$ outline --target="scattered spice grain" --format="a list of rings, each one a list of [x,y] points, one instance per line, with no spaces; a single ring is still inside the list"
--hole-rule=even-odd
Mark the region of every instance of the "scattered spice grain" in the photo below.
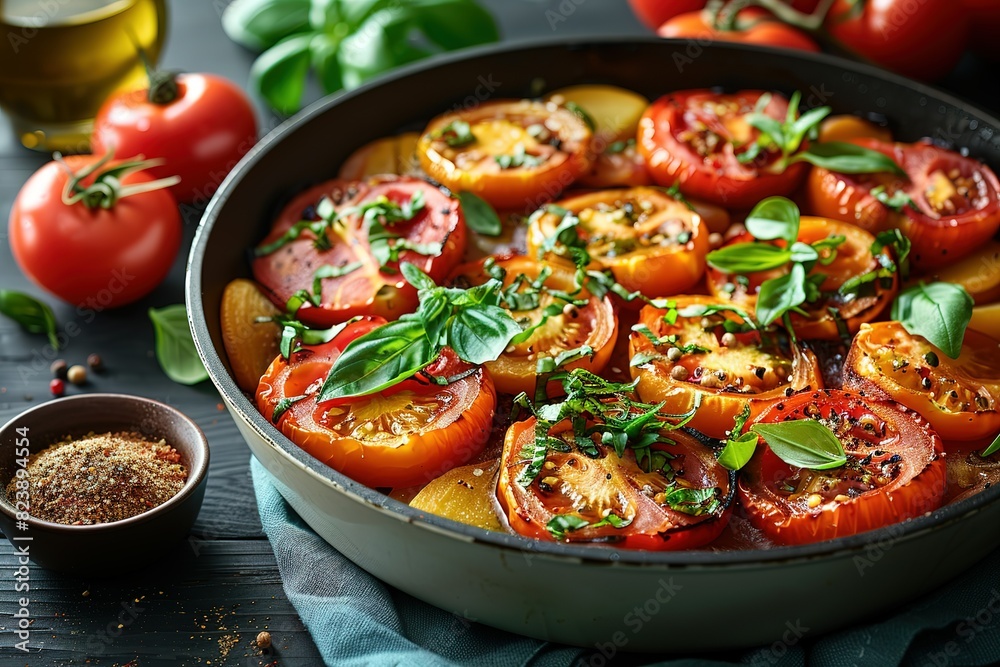
[[[67,372],[67,379],[75,385],[81,386],[87,382],[87,375],[86,368],[83,366],[78,364],[70,367]]]
[[[31,505],[30,516],[53,522],[72,525],[90,525],[122,520],[142,513],[167,501],[181,490],[188,476],[188,470],[181,462],[180,454],[163,440],[152,441],[137,433],[109,433],[93,434],[77,439],[67,439],[32,455],[27,467]],[[11,480],[7,490],[8,496],[14,493],[16,480]]]

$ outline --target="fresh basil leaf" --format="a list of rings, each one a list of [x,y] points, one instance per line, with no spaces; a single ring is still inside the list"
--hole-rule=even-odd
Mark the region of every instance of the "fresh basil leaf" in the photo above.
[[[963,287],[954,283],[937,282],[929,284],[919,284],[905,290],[898,295],[892,306],[892,319],[899,321],[909,333],[921,336],[940,349],[951,358],[958,358],[962,348],[966,329],[971,318],[974,301]]]
[[[536,365],[536,374],[539,376],[552,373],[570,363],[586,357],[593,357],[595,350],[589,345],[582,345],[580,347],[568,350],[564,350],[553,357],[542,357],[537,360]]]
[[[483,199],[471,192],[464,191],[457,194],[468,227],[477,233],[489,236],[498,236],[502,231],[502,224],[500,219],[493,207]]]
[[[980,456],[985,458],[1000,450],[1000,435],[998,435],[991,444],[985,449],[981,452]]]
[[[791,254],[789,250],[765,243],[738,243],[725,246],[709,253],[706,258],[709,265],[716,269],[724,272],[742,275],[779,268],[787,264],[791,259]]]
[[[193,385],[208,379],[209,376],[198,354],[190,329],[187,310],[185,304],[175,304],[158,309],[150,308],[148,314],[155,330],[155,350],[157,359],[165,374],[173,381],[180,384]]]
[[[578,516],[570,514],[557,514],[547,522],[546,527],[554,539],[560,541],[565,539],[566,533],[581,529],[589,525],[588,521]]]
[[[433,289],[437,286],[433,279],[423,271],[411,263],[407,262],[400,263],[400,269],[405,279],[414,287],[419,290],[428,290]]]
[[[321,299],[322,289],[322,280],[342,277],[360,268],[364,265],[360,262],[354,262],[341,266],[336,266],[325,264],[319,267],[315,272],[313,278],[313,294],[316,300]],[[312,301],[315,305],[319,305],[316,301]]]
[[[721,505],[717,497],[717,487],[699,488],[676,487],[666,493],[664,503],[675,511],[694,516],[701,516],[707,514],[714,514]]]
[[[639,352],[632,356],[630,363],[630,367],[638,367],[656,360],[665,358],[662,354],[647,352]]]
[[[296,403],[308,397],[308,395],[304,394],[299,396],[289,397],[285,397],[279,400],[272,413],[271,420],[272,423],[277,424],[283,414]]]
[[[235,42],[252,50],[261,51],[274,45],[287,36],[309,29],[310,0],[234,0],[224,10],[221,17],[222,27],[227,36]]]
[[[820,258],[816,248],[810,245],[800,242],[796,242],[790,247],[791,259],[792,262],[801,263],[815,262]]]
[[[418,320],[406,318],[383,325],[352,341],[334,363],[316,401],[321,402],[333,399],[367,395],[383,390],[413,375],[433,361],[439,353],[426,337],[423,325]]]
[[[831,430],[819,422],[811,419],[801,419],[769,424],[754,424],[749,431],[763,437],[772,451],[785,462],[796,467],[817,470],[826,470],[843,466],[847,460],[845,452],[840,441]]]
[[[581,106],[575,102],[571,101],[566,101],[563,106],[581,119],[592,132],[596,131],[596,123],[590,114]]]
[[[602,527],[606,525],[609,525],[617,529],[620,529],[629,526],[632,522],[634,517],[624,518],[614,514],[609,514],[605,517],[596,523],[590,525],[591,528],[595,528]]]
[[[907,205],[915,210],[919,210],[916,204],[908,194],[901,190],[896,190],[890,195],[883,184],[870,189],[870,194],[878,201],[889,208],[897,212],[901,212]]]
[[[339,51],[340,41],[336,37],[323,33],[316,35],[310,43],[310,58],[312,66],[316,73],[324,94],[328,95],[341,90],[344,86],[342,72],[339,59]]]
[[[443,139],[449,147],[458,148],[470,145],[476,143],[477,139],[471,131],[471,127],[469,123],[461,120],[453,120],[443,127],[433,132],[430,136],[433,139]]]
[[[60,348],[57,332],[57,323],[51,307],[45,303],[26,294],[9,290],[0,289],[0,313],[20,324],[28,332],[34,334],[47,334],[50,346],[56,351]]]
[[[250,80],[253,86],[272,108],[282,114],[291,114],[299,110],[305,86],[305,78],[311,64],[310,45],[313,38],[312,34],[298,34],[285,38],[259,56],[251,67]]]
[[[493,16],[478,4],[469,0],[412,0],[415,10],[415,22],[429,40],[446,50],[455,50],[480,44],[498,41],[500,35]]]
[[[746,465],[752,457],[756,449],[758,437],[755,433],[746,433],[735,438],[727,440],[725,445],[718,456],[718,460],[721,465],[727,469],[735,471],[739,470]]]
[[[414,26],[415,14],[413,7],[400,3],[377,10],[365,19],[354,32],[344,37],[340,44],[339,57],[344,85],[348,89],[355,88],[367,80],[397,67],[429,56],[433,52],[413,45],[409,38]]]
[[[806,285],[806,276],[804,266],[797,264],[792,264],[790,272],[782,276],[764,281],[759,290],[756,307],[756,318],[761,327],[765,327],[779,319],[787,312],[799,306],[807,300]]]
[[[506,310],[497,306],[482,305],[474,307],[462,309],[457,313],[448,330],[448,343],[460,358],[470,363],[477,364],[496,360],[505,349],[513,337],[521,332],[521,329]]]
[[[519,143],[515,145],[512,154],[505,154],[495,155],[494,159],[501,169],[522,168],[530,169],[540,166],[544,161],[544,159],[527,153],[524,144]]]
[[[808,149],[793,156],[790,161],[795,162],[804,161],[819,167],[846,174],[867,173],[890,173],[905,175],[901,167],[891,158],[880,152],[850,143],[844,142],[827,142],[811,145]]]
[[[898,229],[891,229],[877,234],[875,243],[872,244],[871,249],[872,254],[876,256],[886,247],[892,247],[894,253],[899,274],[902,280],[906,280],[909,276],[910,269],[909,262],[909,254],[911,250],[911,241]]]
[[[630,138],[624,141],[621,140],[610,143],[604,151],[604,153],[610,155],[619,154],[631,147],[634,147],[636,142],[634,138]]]
[[[757,204],[747,216],[745,224],[746,228],[756,239],[766,241],[783,239],[790,245],[797,240],[800,221],[800,212],[795,203],[784,197],[775,196],[766,198]]]

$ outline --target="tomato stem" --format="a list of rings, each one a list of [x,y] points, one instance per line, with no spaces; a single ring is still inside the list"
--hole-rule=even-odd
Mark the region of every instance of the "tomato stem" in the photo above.
[[[810,15],[799,11],[779,0],[730,0],[726,2],[722,0],[717,2],[710,2],[706,9],[713,15],[713,24],[717,29],[726,31],[735,30],[737,16],[742,9],[753,6],[759,6],[769,11],[777,18],[783,22],[807,31],[818,31],[821,27],[835,0],[822,0]]]
[[[122,198],[173,186],[180,182],[180,177],[174,176],[135,184],[124,184],[120,181],[125,175],[163,164],[164,160],[158,159],[149,160],[141,159],[127,161],[104,169],[105,165],[113,158],[113,151],[109,151],[97,161],[74,172],[58,152],[52,156],[69,175],[61,197],[63,203],[69,207],[81,201],[87,208],[93,209],[99,207],[106,210],[111,208]],[[81,185],[82,181],[96,174],[92,183],[87,186]]]
[[[150,61],[144,49],[137,47],[138,54],[146,73],[148,82],[147,100],[153,104],[164,106],[171,104],[180,94],[176,78],[178,73],[169,71],[157,71]]]

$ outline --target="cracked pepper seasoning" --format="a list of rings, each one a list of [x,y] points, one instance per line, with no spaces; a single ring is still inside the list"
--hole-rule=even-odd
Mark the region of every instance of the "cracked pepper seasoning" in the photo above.
[[[90,525],[117,521],[138,515],[164,503],[180,491],[188,478],[188,470],[181,462],[180,454],[163,440],[152,441],[137,433],[103,433],[59,442],[31,456],[27,467],[29,484],[31,516],[48,521],[72,525]],[[13,493],[13,479],[6,490],[9,495]]]

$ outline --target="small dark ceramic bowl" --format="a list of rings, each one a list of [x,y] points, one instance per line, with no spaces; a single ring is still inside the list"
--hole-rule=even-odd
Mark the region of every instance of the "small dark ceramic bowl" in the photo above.
[[[86,394],[50,401],[21,413],[0,429],[0,529],[16,548],[27,547],[31,561],[45,568],[74,574],[105,575],[145,566],[166,552],[166,548],[187,535],[199,512],[205,492],[209,454],[208,442],[201,430],[190,418],[166,404],[140,397],[117,394]],[[176,495],[161,505],[131,518],[104,524],[72,526],[29,517],[26,529],[18,529],[17,510],[6,494],[6,487],[18,470],[17,454],[25,437],[32,455],[68,436],[75,438],[91,433],[110,432],[137,432],[150,438],[162,438],[179,452],[190,473],[185,485]]]

